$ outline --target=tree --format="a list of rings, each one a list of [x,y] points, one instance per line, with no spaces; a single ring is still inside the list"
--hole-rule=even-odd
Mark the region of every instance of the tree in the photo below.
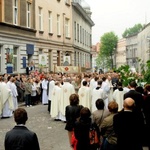
[[[103,64],[104,65],[100,67],[103,68],[103,66],[110,66],[111,64],[111,70],[113,67],[113,60],[112,58],[116,50],[118,39],[118,37],[113,33],[115,32],[109,32],[107,33],[106,33],[101,37],[100,44],[101,42],[100,46],[100,50],[97,60],[97,64],[98,66]]]
[[[122,35],[123,38],[126,38],[128,36],[136,34],[136,33],[140,32],[143,27],[141,24],[135,24],[133,27],[129,28],[126,29]]]

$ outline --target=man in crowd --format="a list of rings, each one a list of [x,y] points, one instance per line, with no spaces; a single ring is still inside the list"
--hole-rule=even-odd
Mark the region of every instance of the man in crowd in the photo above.
[[[126,98],[124,101],[124,110],[118,113],[118,114],[114,116],[113,123],[114,130],[117,135],[117,150],[142,150],[142,132],[143,122],[139,118],[138,114],[133,112],[134,107],[135,105],[135,101],[131,98]]]
[[[6,133],[4,145],[5,145],[5,150],[40,150],[38,139],[36,133],[33,132],[27,129],[29,128],[25,127],[25,124],[28,119],[27,113],[25,109],[21,108],[19,108],[14,111],[14,119],[17,125],[11,130]]]

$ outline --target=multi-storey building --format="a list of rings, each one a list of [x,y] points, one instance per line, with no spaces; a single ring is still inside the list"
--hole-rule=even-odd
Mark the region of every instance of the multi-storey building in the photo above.
[[[91,13],[89,5],[84,1],[82,0],[73,0],[72,5],[72,13],[73,31],[73,42],[74,54],[74,58],[75,62],[74,65],[83,67],[87,68],[91,68],[90,60],[91,56],[90,51],[91,53],[92,44],[91,46],[92,30],[92,26],[94,26],[94,24],[92,20],[91,19]]]
[[[131,36],[130,36],[126,38],[126,61],[127,65],[128,65],[132,68],[137,68],[138,66],[138,60],[137,62],[138,54],[138,39],[137,41],[138,34],[136,34]]]
[[[25,73],[26,67],[29,63],[34,62],[36,69],[40,69],[40,67],[44,67],[44,71],[54,71],[54,65],[67,65],[64,64],[66,57],[69,61],[68,65],[79,65],[85,67],[91,67],[88,64],[90,60],[91,38],[91,28],[94,24],[89,16],[90,8],[87,9],[82,7],[83,1],[59,0],[53,0],[49,1],[45,0],[0,0],[0,65],[0,73]],[[74,26],[76,21],[76,27]]]
[[[126,63],[126,40],[127,39],[123,38],[119,40],[117,44],[116,55],[116,68],[118,68],[122,65],[125,65]]]
[[[28,60],[27,56],[34,53],[34,46],[36,42],[35,18],[35,1],[33,0],[0,0],[0,59],[0,65],[1,63],[0,72],[2,73],[25,72],[26,65],[28,61]]]

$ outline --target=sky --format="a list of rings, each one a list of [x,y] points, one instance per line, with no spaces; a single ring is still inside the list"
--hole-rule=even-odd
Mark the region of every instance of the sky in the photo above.
[[[91,17],[93,21],[95,24],[92,29],[92,44],[95,44],[100,41],[100,37],[105,33],[113,31],[117,36],[118,34],[119,39],[122,38],[122,35],[126,28],[129,28],[134,26],[134,25],[139,23],[144,24],[148,24],[150,21],[150,0],[83,0],[88,3],[91,9],[92,15]]]

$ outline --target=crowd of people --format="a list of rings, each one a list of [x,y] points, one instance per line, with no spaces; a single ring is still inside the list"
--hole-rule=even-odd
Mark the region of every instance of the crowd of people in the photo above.
[[[90,150],[88,131],[91,123],[95,122],[99,128],[101,142],[100,146],[102,150],[142,150],[142,146],[146,145],[150,147],[150,143],[148,135],[150,135],[150,85],[146,85],[143,87],[138,87],[136,81],[132,81],[125,87],[118,73],[113,72],[105,74],[91,73],[74,74],[52,73],[39,73],[36,69],[28,74],[16,75],[13,76],[6,74],[0,77],[0,113],[1,117],[11,117],[13,113],[18,107],[18,102],[25,102],[25,107],[31,107],[41,102],[44,105],[48,105],[48,110],[52,118],[56,121],[62,121],[66,123],[65,131],[66,129],[68,131],[69,143],[72,149],[83,150],[83,149]],[[72,143],[73,133],[77,141],[76,146]],[[148,133],[144,135],[143,132]]]

